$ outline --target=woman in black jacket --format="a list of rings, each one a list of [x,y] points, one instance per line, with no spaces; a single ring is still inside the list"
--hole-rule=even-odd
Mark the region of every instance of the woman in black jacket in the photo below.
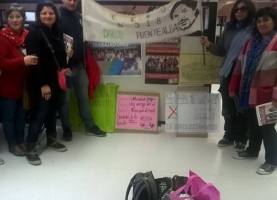
[[[44,33],[52,47],[61,68],[66,67],[66,53],[63,41],[63,35],[59,28],[59,18],[57,10],[54,4],[46,1],[46,2],[38,4],[36,10],[36,23],[30,27],[30,31],[25,40],[27,55],[36,55],[38,58],[38,64],[29,68],[30,72],[28,78],[30,94],[32,94],[34,106],[31,113],[28,134],[26,141],[26,157],[29,163],[33,165],[40,165],[41,161],[36,152],[37,141],[44,122],[46,127],[47,141],[47,147],[51,148],[62,153],[68,149],[65,146],[57,142],[56,121],[56,117],[59,97],[63,91],[59,88],[57,73],[58,67],[55,62],[51,51],[44,36],[41,31]]]

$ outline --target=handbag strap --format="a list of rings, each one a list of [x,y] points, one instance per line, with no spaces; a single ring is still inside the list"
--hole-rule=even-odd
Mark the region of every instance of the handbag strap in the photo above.
[[[39,29],[43,36],[47,44],[47,45],[51,52],[54,59],[55,63],[58,68],[59,71],[63,70],[62,69],[59,64],[55,55],[55,52],[47,37],[43,31],[42,31],[40,27]]]
[[[134,184],[135,179],[137,175],[138,174],[135,174],[132,179],[131,179],[126,192],[125,200],[128,200],[128,198],[130,191]]]

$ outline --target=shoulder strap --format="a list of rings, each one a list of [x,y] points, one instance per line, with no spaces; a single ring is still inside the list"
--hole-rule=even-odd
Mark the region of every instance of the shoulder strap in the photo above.
[[[51,52],[54,59],[56,65],[61,72],[62,68],[60,66],[54,53],[55,53],[53,48],[48,39],[47,38],[47,37],[43,31],[42,31],[40,27],[39,28],[39,29],[43,36],[47,44],[47,45]]]
[[[135,180],[137,174],[135,174],[132,179],[131,179],[126,192],[125,199],[126,200],[128,200],[128,198],[130,191],[134,184],[134,180]]]

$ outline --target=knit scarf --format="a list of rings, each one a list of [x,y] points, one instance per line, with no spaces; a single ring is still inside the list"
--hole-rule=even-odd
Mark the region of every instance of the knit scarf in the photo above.
[[[21,47],[25,45],[25,39],[28,33],[29,32],[25,29],[24,28],[21,34],[19,34],[17,33],[12,30],[8,24],[6,27],[5,27],[1,30],[0,31],[0,35],[2,35],[6,37],[12,44],[13,45],[17,47]]]
[[[243,76],[241,91],[241,93],[239,101],[240,105],[243,110],[248,110],[249,106],[249,99],[250,89],[258,64],[263,53],[269,44],[276,33],[277,32],[273,32],[267,39],[264,43],[262,40],[262,38],[260,34],[258,34],[254,37],[249,50],[248,49],[247,56],[245,70]]]

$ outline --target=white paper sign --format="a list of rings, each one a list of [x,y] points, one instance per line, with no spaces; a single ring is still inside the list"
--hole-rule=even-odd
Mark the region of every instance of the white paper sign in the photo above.
[[[167,93],[166,94],[166,106],[165,110],[166,114],[166,124],[165,128],[166,132],[175,132],[177,131],[178,117],[178,109],[177,98],[177,94],[174,92],[169,92]]]
[[[221,103],[221,99],[220,94],[200,93],[193,93],[177,92],[175,97],[177,101],[177,105],[175,103],[175,108],[177,107],[177,120],[174,120],[168,117],[172,114],[170,114],[170,106],[174,106],[170,103],[175,101],[171,99],[175,96],[172,94],[170,96],[167,92],[166,101],[166,132],[177,132],[181,133],[192,132],[207,132],[211,133],[220,131],[220,125]]]

